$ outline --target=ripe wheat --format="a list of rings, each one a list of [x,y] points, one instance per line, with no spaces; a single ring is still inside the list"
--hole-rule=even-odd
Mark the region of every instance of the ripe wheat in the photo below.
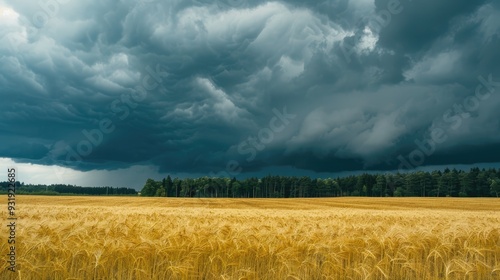
[[[500,279],[500,199],[361,198],[281,199],[186,199],[117,197],[63,197],[19,196],[18,201],[18,271],[13,273],[6,270],[7,262],[1,262],[0,279],[256,279]],[[6,229],[1,234],[1,252],[7,252]]]

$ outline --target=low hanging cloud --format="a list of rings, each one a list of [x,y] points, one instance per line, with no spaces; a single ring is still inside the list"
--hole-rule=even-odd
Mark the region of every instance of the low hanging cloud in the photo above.
[[[329,172],[370,169],[388,170],[399,167],[398,155],[406,158],[438,129],[447,137],[420,165],[461,164],[499,161],[500,139],[499,107],[500,77],[500,5],[494,1],[357,1],[339,0],[317,1],[244,1],[240,0],[210,1],[61,1],[51,0],[36,2],[22,0],[13,2],[0,1],[0,110],[0,156],[22,162],[69,167],[80,171],[121,169],[137,165],[153,165],[165,173],[208,174],[226,169],[255,172],[288,166],[308,171]],[[279,119],[288,114],[294,118]]]

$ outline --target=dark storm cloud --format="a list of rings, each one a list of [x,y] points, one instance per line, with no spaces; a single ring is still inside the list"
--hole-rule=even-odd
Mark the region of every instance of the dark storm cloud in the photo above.
[[[443,36],[452,34],[454,29],[465,23],[468,17],[475,14],[473,13],[486,2],[491,2],[486,0],[480,1],[469,1],[465,0],[459,1],[453,1],[449,0],[441,1],[424,0],[422,1],[402,1],[407,12],[401,17],[394,17],[392,22],[380,32],[380,45],[386,47],[404,52],[420,52],[424,51],[437,39]],[[378,11],[384,8],[390,0],[376,0],[375,3]]]
[[[18,161],[69,166],[81,170],[121,168],[138,164],[155,164],[163,172],[203,173],[211,174],[226,170],[247,172],[286,166],[321,172],[369,169],[391,169],[399,166],[398,155],[407,158],[439,128],[446,137],[420,164],[457,164],[499,161],[493,152],[500,148],[499,96],[500,66],[500,6],[494,1],[353,1],[341,0],[319,1],[162,1],[54,1],[40,6],[24,0],[2,5],[0,60],[0,92],[3,101],[0,105],[0,157],[11,157]],[[482,98],[472,99],[479,85]]]

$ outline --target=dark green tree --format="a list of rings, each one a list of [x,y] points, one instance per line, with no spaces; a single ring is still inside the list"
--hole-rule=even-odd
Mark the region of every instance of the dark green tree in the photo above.
[[[376,182],[374,188],[373,187],[373,192],[374,196],[381,196],[379,197],[385,196],[385,192],[387,184],[386,179],[384,174],[379,174],[376,178]]]
[[[156,193],[159,188],[159,182],[156,182],[155,180],[148,178],[144,186],[141,191],[141,196],[155,196]]]
[[[174,185],[172,180],[170,176],[171,175],[168,175],[164,182],[166,192],[166,196],[170,197],[174,197],[175,195]]]

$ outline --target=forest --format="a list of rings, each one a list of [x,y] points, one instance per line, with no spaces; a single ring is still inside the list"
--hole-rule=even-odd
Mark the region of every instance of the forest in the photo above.
[[[248,178],[240,180],[233,178],[215,178],[205,177],[197,178],[173,179],[169,176],[159,181],[148,178],[140,193],[143,196],[176,197],[223,197],[246,198],[281,198],[314,197],[359,196],[384,197],[498,197],[500,193],[500,169],[486,169],[472,168],[468,171],[447,168],[443,171],[402,173],[364,174],[333,178],[312,178],[305,176],[300,177],[280,176],[266,176],[262,178]]]
[[[54,184],[50,185],[34,184],[25,184],[22,182],[16,182],[16,194],[30,194],[53,195],[67,194],[80,195],[137,195],[137,190],[130,188],[122,188],[106,186],[102,187],[83,187],[65,184]],[[0,193],[7,193],[9,182],[0,182]]]
[[[174,197],[218,197],[241,198],[287,198],[310,197],[362,196],[379,197],[498,197],[500,193],[500,169],[485,169],[473,168],[468,171],[447,168],[443,171],[399,173],[370,174],[366,173],[344,177],[330,178],[313,178],[306,176],[274,176],[270,175],[260,178],[253,177],[243,179],[211,177],[189,178],[173,178],[169,176],[159,181],[148,179],[140,192],[141,196]],[[137,190],[130,188],[105,186],[101,187],[83,187],[65,184],[42,185],[38,184],[25,184],[21,182],[16,182],[16,194],[34,194],[57,195],[65,194],[84,195],[137,195]],[[0,182],[0,193],[7,193],[8,182]]]

